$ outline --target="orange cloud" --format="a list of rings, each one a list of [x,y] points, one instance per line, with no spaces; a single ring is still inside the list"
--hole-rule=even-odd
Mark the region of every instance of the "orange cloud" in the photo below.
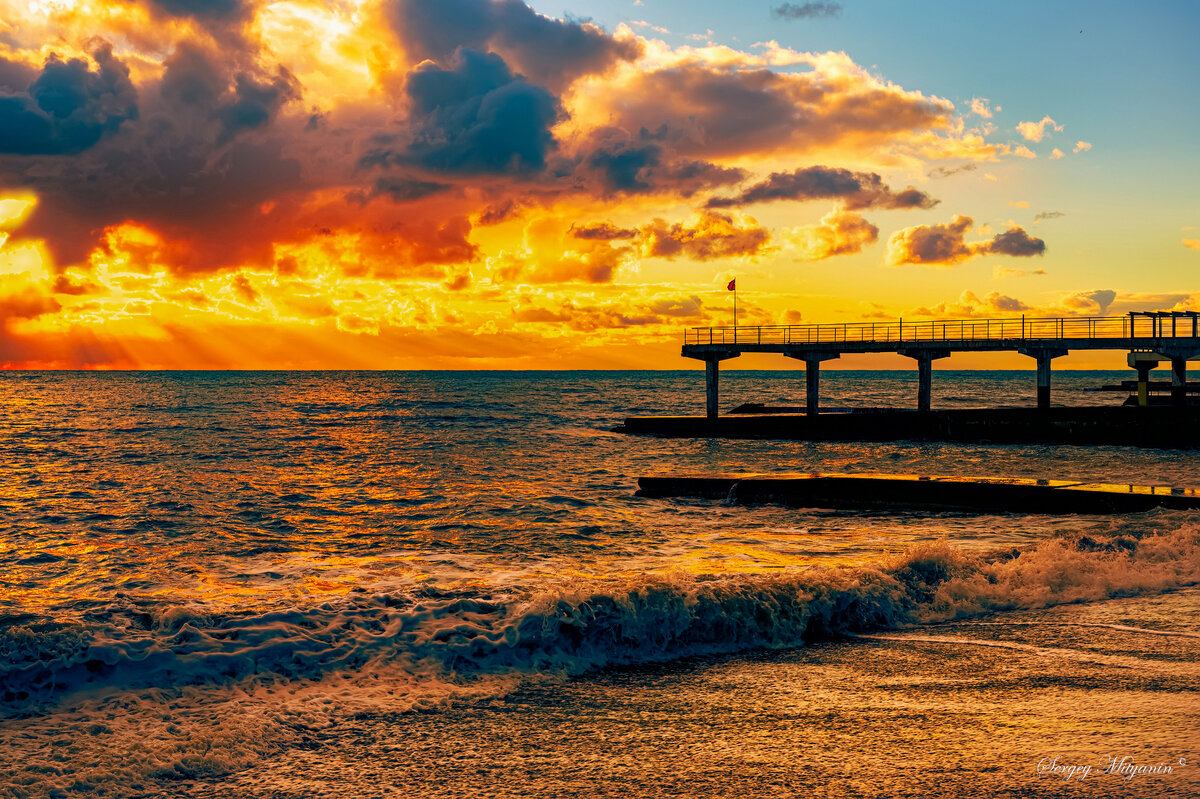
[[[696,222],[689,226],[678,222],[668,225],[663,219],[657,219],[641,229],[642,239],[641,249],[643,256],[673,258],[682,255],[701,261],[729,257],[752,257],[765,251],[771,235],[750,216],[736,220],[731,216],[704,210]]]
[[[824,216],[818,225],[795,228],[788,236],[788,240],[801,260],[816,261],[836,256],[861,252],[863,248],[875,243],[878,238],[878,228],[864,219],[860,214],[850,211],[835,210]]]

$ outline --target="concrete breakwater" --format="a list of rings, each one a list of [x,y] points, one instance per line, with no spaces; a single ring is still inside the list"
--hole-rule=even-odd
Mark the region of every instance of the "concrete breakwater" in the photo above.
[[[812,415],[782,413],[740,414],[710,418],[703,416],[663,416],[629,417],[614,432],[668,437],[789,439],[823,441],[886,441],[901,440],[1028,444],[1109,445],[1163,448],[1200,448],[1200,408],[1186,407],[1116,407],[967,409],[919,411],[899,410],[870,410]]]
[[[870,474],[824,473],[657,475],[640,477],[638,495],[651,498],[686,497],[728,500],[741,504],[771,503],[837,510],[898,510],[963,511],[982,513],[1096,514],[1141,512],[1156,508],[1200,509],[1200,491],[1192,489],[1013,478],[981,478]]]

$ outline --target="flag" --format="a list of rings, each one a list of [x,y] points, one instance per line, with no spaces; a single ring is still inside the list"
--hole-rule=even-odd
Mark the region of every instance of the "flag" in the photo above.
[[[727,290],[734,291],[736,288],[736,279],[734,279],[729,282],[727,286]]]

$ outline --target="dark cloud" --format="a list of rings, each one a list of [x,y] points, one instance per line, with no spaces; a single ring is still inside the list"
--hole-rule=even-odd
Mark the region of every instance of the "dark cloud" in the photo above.
[[[376,180],[371,190],[370,197],[385,196],[395,202],[410,202],[428,197],[448,190],[452,187],[448,184],[401,177],[383,177]]]
[[[138,118],[137,94],[130,80],[128,66],[112,55],[111,46],[104,45],[92,53],[99,70],[92,72],[87,61],[78,58],[63,61],[53,54],[47,59],[41,71],[21,94],[0,96],[0,153],[23,155],[54,155],[79,153],[95,145],[104,137],[113,135],[124,121]],[[9,70],[9,79],[20,78],[19,71]]]
[[[745,178],[746,172],[740,168],[724,167],[704,161],[675,158],[668,147],[658,142],[659,135],[650,133],[644,129],[634,138],[615,128],[603,128],[592,136],[591,152],[583,160],[584,169],[599,177],[604,192],[634,194],[671,191],[687,197],[699,191],[739,182]]]
[[[0,91],[6,94],[19,94],[24,92],[37,76],[38,71],[22,62],[13,61],[0,57]]]
[[[284,154],[284,138],[272,130],[280,111],[299,94],[294,78],[282,68],[273,74],[243,70],[219,55],[194,44],[182,44],[167,58],[161,80],[142,87],[138,104],[134,107],[126,69],[104,47],[96,52],[100,73],[90,73],[82,63],[51,60],[29,92],[56,119],[91,119],[73,128],[57,123],[59,135],[48,140],[61,152],[67,152],[64,141],[73,141],[75,154],[64,159],[43,143],[42,151],[0,158],[0,180],[10,186],[33,189],[40,198],[21,231],[44,239],[59,265],[78,264],[101,239],[107,227],[131,220],[146,224],[177,243],[158,252],[171,265],[183,269],[217,269],[243,259],[271,261],[271,237],[276,234],[287,192],[301,187],[300,163]],[[91,145],[80,150],[79,143],[94,138]],[[0,135],[13,135],[7,124]]]
[[[663,219],[655,219],[651,224],[641,228],[641,246],[643,255],[670,258],[682,255],[698,260],[710,260],[724,257],[753,256],[765,250],[771,235],[753,219],[747,217],[741,225],[730,216],[710,211],[704,211],[697,222],[690,226],[678,222],[668,225]]]
[[[225,20],[242,18],[249,15],[250,4],[235,0],[151,0],[151,5],[172,16],[189,17],[201,20]]]
[[[987,241],[972,243],[965,242],[964,237],[973,225],[973,219],[957,214],[950,223],[925,226],[915,226],[898,231],[891,236],[888,243],[890,264],[897,265],[906,263],[952,265],[977,255],[992,254],[1026,257],[1044,254],[1046,247],[1045,242],[1041,239],[1029,236],[1023,228],[1015,226]]]
[[[557,145],[550,130],[561,114],[557,99],[548,91],[513,75],[500,55],[463,50],[458,53],[453,67],[447,70],[427,61],[409,74],[406,89],[412,102],[413,138],[406,148],[376,147],[365,153],[360,162],[363,167],[414,164],[437,172],[467,174],[531,174],[545,168],[547,153]]]
[[[842,8],[841,4],[830,2],[808,2],[801,5],[786,2],[771,9],[772,13],[776,18],[793,20],[798,19],[835,17],[840,14]]]
[[[571,235],[578,239],[607,240],[630,239],[635,237],[638,231],[634,229],[619,228],[607,222],[600,222],[581,225],[572,225],[570,229]]]
[[[478,217],[478,225],[487,226],[498,224],[514,217],[520,211],[520,204],[511,198],[500,203],[488,205]]]
[[[1009,229],[1003,233],[997,235],[978,249],[980,253],[1009,255],[1019,257],[1028,257],[1044,254],[1046,247],[1045,243],[1042,239],[1030,236],[1023,228],[1016,226]]]
[[[1046,212],[1041,212],[1035,215],[1034,220],[1037,221],[1041,221],[1051,219],[1060,218],[1066,215],[1064,212],[1056,211],[1044,211]]]
[[[558,89],[584,74],[602,73],[618,61],[636,59],[641,53],[641,46],[635,39],[617,40],[593,24],[570,19],[560,20],[542,16],[519,0],[391,0],[387,10],[391,24],[402,42],[412,64],[427,59],[446,65],[460,49],[499,53],[518,72],[535,84]]]
[[[883,183],[881,176],[875,173],[854,172],[845,169],[816,166],[787,172],[772,173],[766,180],[751,187],[738,196],[730,198],[711,198],[706,207],[715,208],[727,207],[778,200],[842,199],[847,209],[858,210],[874,207],[883,208],[930,208],[937,204],[937,200],[911,186],[899,192],[895,192]]]
[[[975,252],[964,242],[964,237],[974,224],[972,218],[957,214],[950,223],[909,227],[896,232],[889,238],[889,261],[893,264],[953,264],[970,257]]]

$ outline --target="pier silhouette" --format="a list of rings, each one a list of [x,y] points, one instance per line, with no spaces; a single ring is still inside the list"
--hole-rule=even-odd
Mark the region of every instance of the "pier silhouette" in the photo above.
[[[706,362],[707,419],[718,418],[719,363],[747,353],[776,353],[804,362],[806,374],[806,414],[818,415],[820,363],[852,354],[894,352],[917,361],[919,411],[931,410],[932,363],[955,352],[1014,351],[1035,359],[1037,366],[1037,407],[1050,408],[1052,361],[1074,350],[1128,350],[1127,364],[1137,371],[1139,405],[1149,405],[1149,372],[1163,362],[1170,362],[1172,378],[1172,403],[1185,405],[1187,390],[1186,361],[1200,359],[1200,311],[1137,311],[1121,316],[1040,318],[973,319],[855,323],[690,328],[685,333],[681,355]]]

